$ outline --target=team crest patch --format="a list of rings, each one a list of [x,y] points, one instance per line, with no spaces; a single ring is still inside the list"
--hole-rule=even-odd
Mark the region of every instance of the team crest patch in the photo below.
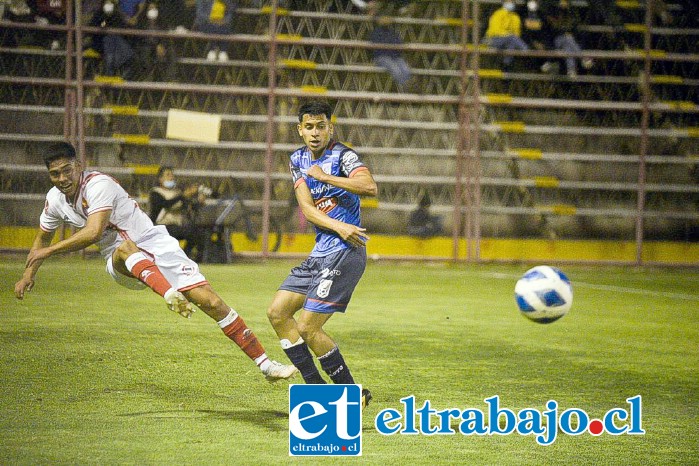
[[[330,289],[334,281],[326,279],[320,282],[317,289],[317,296],[320,298],[325,298],[329,295]]]

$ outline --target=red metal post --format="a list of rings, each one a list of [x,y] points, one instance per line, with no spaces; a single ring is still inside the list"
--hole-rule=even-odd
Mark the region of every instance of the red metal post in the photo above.
[[[472,152],[469,152],[472,161],[473,185],[472,189],[473,195],[472,209],[473,223],[473,260],[480,261],[481,219],[480,215],[481,201],[481,192],[480,177],[481,173],[480,154],[480,50],[480,3],[476,0],[473,4],[473,14],[472,41],[474,53],[473,53],[471,65],[473,72],[473,81],[472,114],[471,123],[472,135],[470,147]]]
[[[73,57],[75,53],[74,34],[74,26],[73,3],[69,1],[66,5],[66,23],[67,29],[65,32],[66,44],[65,67],[64,105],[65,109],[63,123],[64,128],[63,133],[65,139],[75,144],[74,121],[74,91],[73,87],[70,83],[73,75]]]
[[[641,265],[643,262],[642,254],[643,250],[645,198],[646,190],[646,157],[648,149],[648,139],[650,111],[649,108],[650,103],[651,41],[652,11],[654,0],[647,0],[646,5],[645,20],[644,43],[644,66],[642,84],[642,101],[641,132],[639,152],[639,161],[636,226],[636,265]]]
[[[262,253],[263,257],[269,257],[269,232],[271,208],[271,178],[273,167],[275,128],[275,111],[276,101],[275,97],[276,87],[276,50],[277,46],[276,35],[277,10],[278,4],[278,0],[273,0],[270,14],[269,27],[269,33],[270,37],[269,48],[268,87],[268,98],[267,115],[266,138],[267,148],[265,158],[265,172],[263,198],[262,227]]]
[[[77,143],[76,147],[82,164],[86,166],[85,128],[84,119],[84,70],[83,47],[82,14],[82,7],[81,2],[75,2],[75,40],[76,80],[76,97],[75,114],[77,129],[76,133]]]
[[[463,195],[463,182],[465,153],[468,149],[468,144],[467,140],[470,129],[470,123],[466,103],[468,83],[467,56],[468,28],[468,0],[462,0],[462,15],[460,61],[461,80],[461,85],[459,95],[458,122],[457,131],[457,152],[455,162],[455,187],[453,207],[452,256],[453,261],[459,261],[459,244],[461,237],[463,215],[462,211]],[[465,227],[468,231],[468,220]]]

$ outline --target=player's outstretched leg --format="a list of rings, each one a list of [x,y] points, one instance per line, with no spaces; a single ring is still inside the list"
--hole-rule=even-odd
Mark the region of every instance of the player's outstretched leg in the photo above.
[[[279,380],[290,378],[299,371],[292,365],[284,365],[268,358],[264,348],[252,330],[245,323],[242,317],[232,309],[215,293],[209,284],[199,286],[185,292],[186,297],[216,321],[225,335],[230,339],[251,359],[256,363],[268,381],[275,382]]]
[[[169,309],[180,314],[184,317],[189,318],[194,310],[183,294],[174,288],[163,275],[157,265],[142,252],[133,241],[125,241],[117,247],[112,256],[112,262],[115,269],[119,272],[125,275],[130,274],[146,285],[165,299],[166,304]]]

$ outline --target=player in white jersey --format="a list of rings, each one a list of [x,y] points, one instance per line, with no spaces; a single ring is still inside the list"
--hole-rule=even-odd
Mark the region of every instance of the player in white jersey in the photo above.
[[[147,287],[164,297],[168,308],[187,318],[192,315],[192,302],[218,323],[225,335],[236,343],[257,365],[269,381],[288,379],[298,371],[293,365],[283,365],[268,358],[262,345],[240,316],[217,295],[200,271],[198,265],[186,256],[176,239],[170,236],[165,226],[154,226],[152,222],[116,180],[100,172],[84,171],[77,160],[73,146],[67,143],[60,143],[50,147],[44,158],[53,187],[47,194],[45,206],[40,218],[40,226],[27,259],[23,276],[15,285],[15,296],[21,300],[33,288],[35,275],[45,259],[56,254],[80,250],[95,244],[105,259],[108,273],[121,285],[131,289],[141,289]],[[52,244],[55,230],[65,223],[80,229],[70,237]]]

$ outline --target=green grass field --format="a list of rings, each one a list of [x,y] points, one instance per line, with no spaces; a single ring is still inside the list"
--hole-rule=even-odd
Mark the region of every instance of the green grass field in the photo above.
[[[327,329],[339,344],[357,380],[372,390],[375,398],[364,414],[363,458],[289,458],[288,453],[288,389],[285,383],[269,385],[249,361],[201,311],[188,321],[168,311],[155,293],[127,291],[112,283],[99,259],[51,258],[40,270],[35,288],[22,303],[14,299],[11,289],[23,270],[21,258],[0,258],[0,369],[2,376],[0,403],[0,464],[304,464],[360,462],[374,464],[699,464],[699,270],[564,266],[574,285],[575,302],[568,316],[550,325],[537,325],[520,316],[513,301],[513,284],[528,265],[454,265],[378,262],[369,265],[347,314],[331,318]],[[533,436],[380,435],[374,427],[374,416],[384,408],[401,409],[400,399],[413,394],[418,404],[430,399],[433,408],[487,409],[483,399],[499,394],[501,405],[516,411],[529,406],[544,411],[547,400],[557,399],[561,411],[575,406],[598,418],[614,407],[629,408],[625,399],[640,394],[643,398],[643,426],[647,435],[559,436],[552,446],[538,446]],[[215,288],[247,320],[274,358],[286,361],[264,313],[271,297],[293,263],[285,261],[201,267]]]

